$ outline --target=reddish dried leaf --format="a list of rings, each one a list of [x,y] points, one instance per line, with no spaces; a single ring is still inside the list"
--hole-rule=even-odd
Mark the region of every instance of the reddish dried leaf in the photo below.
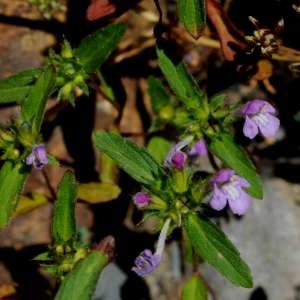
[[[86,15],[87,20],[92,21],[94,21],[112,14],[116,11],[116,5],[112,3],[108,0],[96,0],[90,4],[87,10]]]

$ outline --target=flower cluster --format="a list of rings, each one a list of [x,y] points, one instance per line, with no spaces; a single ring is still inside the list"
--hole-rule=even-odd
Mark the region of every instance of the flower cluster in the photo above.
[[[252,202],[252,197],[246,191],[250,187],[250,183],[244,178],[236,174],[235,170],[228,168],[224,168],[215,173],[209,182],[210,191],[205,192],[209,195],[208,202],[212,209],[219,211],[225,208],[227,204],[233,213],[239,215],[244,215],[250,207]],[[280,124],[279,120],[275,115],[276,111],[272,105],[265,101],[257,99],[252,101],[248,101],[241,109],[241,113],[245,120],[243,131],[245,136],[252,139],[260,132],[264,137],[269,138],[275,136]],[[195,137],[189,136],[174,145],[166,156],[164,163],[164,167],[172,172],[176,175],[185,174],[184,170],[186,166],[187,159],[191,156],[207,156],[208,152],[207,146],[203,137],[195,143],[192,143]],[[141,252],[135,260],[135,266],[131,269],[140,276],[144,276],[150,273],[157,268],[161,261],[166,238],[170,223],[170,218],[164,224],[158,239],[158,243],[155,253],[148,249]],[[161,198],[144,191],[136,194],[133,198],[135,205],[139,208],[159,208],[164,206],[157,206],[159,198],[163,202]],[[179,181],[172,181],[172,188],[178,198],[182,194],[185,198],[189,197],[186,193],[188,188],[178,192],[175,185],[180,185],[185,179],[187,188],[190,183],[184,175],[176,177]],[[204,185],[208,186],[206,182]]]

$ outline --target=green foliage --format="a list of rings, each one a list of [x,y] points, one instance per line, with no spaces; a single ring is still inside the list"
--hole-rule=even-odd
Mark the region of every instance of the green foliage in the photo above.
[[[171,101],[170,96],[163,85],[162,84],[160,80],[152,76],[151,75],[148,79],[148,92],[150,96],[151,100],[152,108],[155,113],[158,114],[163,107],[167,106],[170,102]]]
[[[132,177],[139,182],[151,186],[155,181],[159,180],[163,172],[162,168],[160,166],[152,156],[144,149],[139,147],[134,143],[128,140],[123,139],[123,138],[116,134],[107,132],[95,132],[94,137],[95,143],[98,150],[102,151],[116,161],[118,165]]]
[[[114,49],[115,49],[125,33],[126,27],[124,24],[111,24],[103,28],[88,36],[82,40],[78,48],[74,50],[74,54],[79,60],[83,67],[87,73],[92,73],[96,71],[103,63]]]
[[[162,137],[157,136],[153,136],[149,141],[147,147],[148,152],[156,159],[158,163],[162,165],[171,147],[171,143],[166,139]]]
[[[223,133],[218,136],[213,137],[209,147],[212,152],[224,162],[226,166],[231,168],[235,170],[237,174],[245,178],[249,182],[251,186],[247,190],[248,193],[255,198],[262,199],[263,195],[261,178],[258,175],[253,164],[248,157],[245,152],[240,146],[236,144],[231,135],[227,133]]]
[[[208,299],[207,295],[207,291],[206,287],[204,283],[199,276],[195,275],[189,278],[184,284],[182,292],[182,300],[206,300]]]
[[[41,69],[29,69],[4,79],[0,80],[0,103],[11,103],[13,102],[22,103],[22,102],[28,94],[31,87],[35,82],[40,75],[42,71]]]
[[[55,297],[55,300],[90,300],[96,286],[100,273],[107,263],[108,259],[107,256],[100,252],[91,252],[86,258],[79,262],[71,272],[66,276],[61,285]]]
[[[222,94],[218,94],[220,95],[216,95],[210,99],[209,105],[211,113],[215,112],[223,103],[226,97],[226,95]]]
[[[0,171],[0,228],[5,227],[9,222],[12,215],[15,210],[18,203],[20,193],[23,187],[26,177],[28,173],[28,168],[22,164],[18,163],[14,163],[13,161],[7,160],[2,167]]]
[[[203,114],[207,113],[206,102],[206,97],[204,93],[200,89],[189,72],[186,66],[182,61],[176,63],[171,60],[167,55],[163,49],[157,48],[157,53],[160,67],[164,75],[170,86],[180,101],[184,103],[187,108],[200,108],[203,110]]]
[[[49,66],[41,73],[39,77],[34,86],[30,89],[29,93],[26,98],[22,104],[21,109],[21,119],[31,125],[33,132],[39,132],[43,119],[46,103],[54,83],[54,75],[51,68]]]
[[[182,23],[185,27],[185,28],[195,39],[199,38],[204,27],[206,23],[206,15],[205,0],[178,0],[178,4],[179,18]]]
[[[56,244],[65,244],[74,241],[76,238],[76,233],[75,210],[75,206],[77,194],[77,186],[74,174],[70,171],[66,171],[59,185],[57,196],[54,207],[53,219],[52,228],[52,234]]]
[[[190,240],[191,240],[193,246],[198,255],[213,266],[224,276],[234,284],[240,286],[248,288],[252,287],[252,278],[250,270],[246,263],[241,259],[239,251],[236,248],[226,236],[214,223],[203,217],[198,217],[194,214],[189,214],[184,217],[184,227]]]

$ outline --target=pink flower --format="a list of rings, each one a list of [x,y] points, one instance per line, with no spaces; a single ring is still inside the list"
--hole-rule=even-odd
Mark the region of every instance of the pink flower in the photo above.
[[[151,199],[151,197],[148,193],[144,192],[138,192],[133,198],[134,204],[139,208],[146,206],[150,203]]]
[[[216,210],[221,210],[225,207],[228,201],[229,206],[233,213],[240,215],[245,214],[251,204],[251,197],[242,189],[251,185],[243,178],[239,176],[235,175],[234,170],[230,169],[222,169],[215,174],[211,181],[211,184],[213,188],[212,195],[209,203],[212,208]]]
[[[242,113],[245,118],[245,124],[244,122],[243,132],[246,137],[252,139],[258,134],[259,130],[263,136],[267,138],[274,137],[279,128],[280,124],[280,120],[276,117],[274,115],[276,112],[275,108],[267,102],[262,100],[256,99],[257,100],[248,101],[242,108]]]

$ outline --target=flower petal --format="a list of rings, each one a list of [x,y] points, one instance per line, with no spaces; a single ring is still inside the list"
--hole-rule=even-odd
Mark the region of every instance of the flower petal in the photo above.
[[[235,198],[236,199],[230,198],[228,198],[228,200],[229,206],[233,213],[239,215],[244,215],[250,207],[251,203],[252,200],[248,194],[241,189],[239,189],[240,194],[239,197]]]
[[[276,110],[269,102],[265,101],[263,108],[260,110],[263,112],[267,112],[273,114],[277,113],[276,112]]]
[[[245,136],[251,139],[253,139],[258,133],[258,127],[256,123],[247,116],[245,118],[245,122],[243,128],[243,132]]]
[[[33,146],[33,151],[36,155],[41,163],[45,165],[48,164],[48,161],[46,149],[44,145],[43,144],[39,144],[41,145],[38,145],[34,147]]]
[[[261,124],[260,123],[259,128],[263,136],[267,138],[271,138],[275,136],[279,128],[280,124],[280,120],[276,117],[268,113],[265,113],[264,115],[267,121],[263,125]]]
[[[184,168],[184,165],[187,158],[187,156],[184,152],[180,151],[179,151],[175,153],[174,154],[171,159],[171,164],[175,169],[180,170]]]
[[[227,201],[226,196],[217,186],[218,185],[214,184],[213,193],[212,191],[212,196],[209,203],[212,208],[218,211],[222,210],[226,205]]]
[[[151,197],[148,193],[144,192],[139,192],[134,195],[133,200],[135,205],[140,208],[148,205],[151,201]]]
[[[213,177],[211,181],[212,184],[218,183],[221,184],[229,181],[230,179],[234,174],[235,173],[234,170],[227,168],[226,169],[222,169],[217,172]]]
[[[253,115],[259,113],[264,106],[269,103],[263,100],[256,99],[254,100],[248,101],[242,108],[242,113],[244,116],[249,115]]]
[[[235,177],[236,185],[240,187],[250,187],[250,183],[244,178],[236,175]]]
[[[135,273],[142,277],[143,277],[148,274],[155,270],[160,263],[161,259],[161,257],[160,256],[156,254],[152,254],[151,250],[147,249],[144,250],[144,251],[140,253],[138,257],[136,257],[135,261],[135,265],[132,269]]]
[[[204,140],[204,139],[201,138],[198,142],[193,145],[189,153],[191,155],[207,156],[207,149],[206,144]]]
[[[28,165],[32,165],[34,160],[34,154],[32,153],[30,154],[26,157],[26,164]]]

